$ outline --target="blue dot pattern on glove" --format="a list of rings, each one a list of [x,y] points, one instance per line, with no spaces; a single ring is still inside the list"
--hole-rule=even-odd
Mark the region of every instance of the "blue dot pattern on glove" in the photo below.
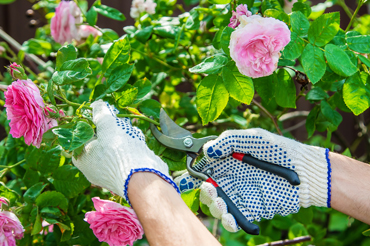
[[[116,114],[120,113],[119,112],[115,107],[110,105],[107,102],[107,105],[113,117],[115,118],[117,126],[118,126],[124,130],[126,134],[127,134],[133,138],[134,139],[136,138],[142,141],[145,141],[145,138],[141,130],[136,127],[133,127],[129,118],[120,118],[116,117]]]
[[[191,189],[199,188],[202,182],[201,180],[194,178],[188,174],[186,175],[181,176],[181,179],[178,184],[179,188],[181,192],[181,193]]]
[[[217,160],[211,160],[204,170],[212,166],[214,171],[213,178],[217,183],[237,206],[244,215],[251,221],[255,220],[260,221],[261,217],[268,219],[272,219],[275,214],[279,214],[285,216],[292,213],[297,213],[299,209],[299,203],[298,186],[293,186],[286,180],[279,176],[260,169],[237,160],[230,156],[234,152],[249,154],[255,158],[289,168],[294,170],[295,166],[287,156],[285,151],[277,145],[272,144],[259,136],[232,135],[224,138],[207,148],[207,155]],[[228,157],[221,159],[227,155]]]

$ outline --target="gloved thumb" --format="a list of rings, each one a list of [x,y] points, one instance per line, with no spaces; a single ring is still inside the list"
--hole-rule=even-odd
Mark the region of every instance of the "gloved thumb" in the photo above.
[[[182,175],[174,179],[174,181],[179,188],[181,193],[191,189],[196,189],[200,187],[202,183],[202,180],[193,177],[187,172]]]

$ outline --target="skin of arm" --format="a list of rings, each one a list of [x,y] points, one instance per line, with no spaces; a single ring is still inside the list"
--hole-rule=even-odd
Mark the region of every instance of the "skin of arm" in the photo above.
[[[190,210],[172,186],[155,174],[148,172],[137,172],[131,178],[128,188],[128,195],[131,203],[144,229],[146,237],[151,246],[160,245],[182,246],[187,245],[221,245],[194,214]]]
[[[342,155],[330,152],[329,157],[332,165],[331,204],[332,208],[359,220],[370,225],[370,165],[364,163],[347,157]]]

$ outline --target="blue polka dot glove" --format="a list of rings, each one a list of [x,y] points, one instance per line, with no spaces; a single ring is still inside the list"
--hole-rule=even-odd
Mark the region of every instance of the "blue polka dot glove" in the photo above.
[[[100,100],[91,104],[93,111],[93,121],[96,126],[96,137],[86,144],[82,153],[77,159],[72,159],[75,166],[80,169],[89,181],[94,184],[105,188],[123,197],[129,202],[127,195],[127,189],[129,181],[133,173],[142,171],[155,173],[174,186],[178,190],[177,186],[172,180],[169,174],[168,166],[148,148],[145,142],[145,138],[141,130],[132,126],[129,118],[116,118],[118,111],[107,103]]]
[[[250,222],[259,221],[263,218],[272,219],[276,213],[285,216],[292,213],[297,213],[300,207],[319,206],[330,207],[330,198],[331,172],[328,149],[305,145],[296,141],[271,133],[265,130],[256,128],[245,130],[232,130],[224,132],[215,140],[208,142],[203,149],[208,161],[202,171],[212,168],[214,172],[212,177]],[[210,183],[202,182],[190,176],[187,173],[175,179],[182,192],[192,188],[200,187],[200,201],[208,205],[213,216],[220,219],[226,230],[234,232],[240,229],[232,215],[228,213],[226,204],[217,194],[216,190]],[[230,155],[234,152],[248,154],[258,159],[262,160],[294,170],[299,176],[301,182],[300,186],[294,186],[279,176],[257,168],[235,159]]]

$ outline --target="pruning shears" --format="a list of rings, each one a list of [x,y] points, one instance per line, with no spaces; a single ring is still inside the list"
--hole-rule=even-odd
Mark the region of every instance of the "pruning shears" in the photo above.
[[[209,136],[201,138],[194,138],[191,132],[177,125],[166,113],[162,108],[160,114],[160,126],[162,133],[152,122],[150,127],[153,135],[162,145],[176,150],[185,151],[187,155],[186,162],[187,170],[191,176],[210,183],[216,188],[219,197],[221,197],[226,203],[228,210],[234,217],[239,226],[246,232],[253,235],[259,235],[259,227],[253,223],[249,222],[237,207],[221,188],[217,184],[212,177],[213,173],[213,169],[211,168],[203,170],[208,161],[205,157],[195,165],[194,164],[197,158],[201,154],[204,143],[217,138],[217,136]],[[300,181],[298,175],[292,170],[280,166],[256,159],[249,155],[238,153],[233,153],[233,157],[246,163],[269,172],[273,173],[282,177],[289,181],[293,185],[299,185]]]

